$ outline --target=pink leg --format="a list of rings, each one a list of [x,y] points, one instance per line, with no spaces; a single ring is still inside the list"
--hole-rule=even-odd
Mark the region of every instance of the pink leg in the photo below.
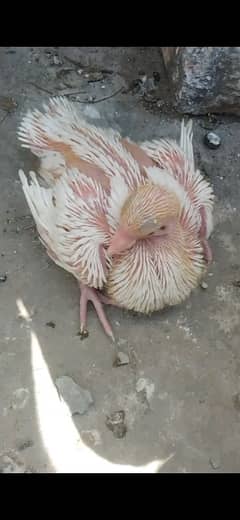
[[[91,301],[96,311],[98,317],[101,323],[106,334],[114,341],[115,341],[113,333],[110,325],[105,315],[102,303],[102,295],[95,289],[84,285],[80,283],[81,296],[80,297],[80,332],[83,337],[87,334],[86,326],[87,322],[87,307],[88,301]]]
[[[208,265],[212,262],[213,257],[211,247],[209,245],[207,240],[206,239],[202,239],[201,244],[202,242],[203,250],[203,254],[206,261]]]
[[[204,257],[208,265],[212,262],[213,257],[211,248],[210,247],[206,238],[207,231],[206,220],[206,215],[205,208],[201,207],[200,212],[202,219],[201,227],[199,232],[199,236],[203,247],[203,251]]]

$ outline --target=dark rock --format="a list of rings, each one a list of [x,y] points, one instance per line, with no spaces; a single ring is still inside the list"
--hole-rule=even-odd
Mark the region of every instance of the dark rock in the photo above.
[[[232,284],[234,287],[240,288],[240,280],[235,280],[237,281],[233,281]]]
[[[117,411],[113,412],[110,416],[107,416],[106,421],[106,425],[108,429],[112,431],[114,436],[117,438],[122,438],[126,435],[127,429],[127,428],[124,422],[125,418],[125,413],[122,409],[121,411]]]
[[[50,321],[46,323],[46,327],[47,326],[51,328],[55,328],[56,326],[55,322],[51,321]]]
[[[87,329],[83,329],[83,330],[78,332],[77,335],[78,336],[80,336],[80,339],[81,341],[85,339],[89,336],[89,333]]]
[[[174,105],[181,113],[189,113],[197,115],[211,113],[224,113],[240,115],[240,47],[161,47],[162,54],[172,92]]]

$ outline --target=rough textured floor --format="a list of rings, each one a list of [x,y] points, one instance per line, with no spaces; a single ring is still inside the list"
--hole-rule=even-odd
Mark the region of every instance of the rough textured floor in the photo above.
[[[240,468],[240,347],[239,343],[240,281],[239,208],[240,186],[240,123],[229,118],[199,118],[194,120],[194,147],[197,164],[213,183],[216,196],[215,228],[211,242],[214,254],[214,261],[206,278],[207,289],[198,288],[183,305],[145,318],[111,308],[107,309],[121,351],[128,353],[130,364],[114,368],[114,347],[104,334],[93,311],[89,313],[90,336],[82,342],[79,337],[79,295],[75,280],[48,259],[39,241],[18,180],[17,170],[21,167],[27,172],[36,165],[30,153],[20,149],[16,139],[16,129],[22,115],[30,107],[37,107],[52,94],[62,93],[73,97],[88,119],[99,125],[111,125],[135,140],[165,136],[180,136],[180,117],[173,113],[167,115],[166,88],[158,49],[96,48],[2,48],[0,52],[0,281],[0,472],[122,471],[197,472],[238,472]],[[63,376],[69,376],[80,386],[90,391],[94,402],[83,415],[68,416],[58,396],[54,382]],[[126,436],[116,438],[106,423],[106,417],[119,410],[125,411]],[[213,152],[202,143],[206,128],[214,128],[222,140],[221,147]],[[5,97],[13,97],[17,106]]]

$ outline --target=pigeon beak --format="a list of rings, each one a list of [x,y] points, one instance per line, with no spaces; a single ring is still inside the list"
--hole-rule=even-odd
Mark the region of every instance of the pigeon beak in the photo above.
[[[111,237],[110,244],[108,250],[107,250],[109,255],[112,256],[119,254],[127,250],[133,246],[136,241],[136,239],[131,236],[128,231],[127,231],[123,228],[120,227],[115,233],[112,238]]]

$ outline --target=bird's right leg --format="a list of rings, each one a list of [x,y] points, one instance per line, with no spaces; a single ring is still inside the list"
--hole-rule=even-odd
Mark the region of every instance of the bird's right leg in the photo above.
[[[202,206],[200,209],[201,218],[202,220],[200,229],[199,233],[199,237],[200,237],[203,249],[203,254],[206,261],[208,265],[212,262],[213,257],[211,248],[206,237],[207,235],[206,211],[205,210]]]
[[[98,292],[98,290],[87,286],[81,283],[79,283],[80,288],[81,292],[80,301],[80,332],[82,336],[87,335],[87,310],[88,302],[91,301],[96,311],[98,318],[101,323],[106,334],[114,341],[114,336],[110,325],[106,317],[103,305],[105,303],[111,304],[111,300],[109,300]]]

